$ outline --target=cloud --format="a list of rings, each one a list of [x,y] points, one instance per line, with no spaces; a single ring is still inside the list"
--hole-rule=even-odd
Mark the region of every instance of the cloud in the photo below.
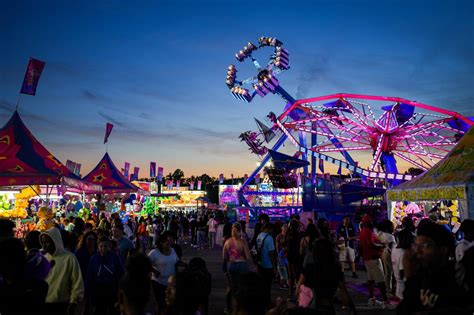
[[[215,138],[223,140],[228,140],[233,137],[237,137],[236,133],[235,132],[227,131],[221,132],[223,131],[217,131],[206,128],[199,127],[193,126],[189,126],[185,127],[190,131],[192,135],[197,135],[202,136],[206,138]]]
[[[122,127],[126,127],[126,125],[120,121],[100,111],[98,111],[98,115],[105,119],[108,122],[110,122],[114,124],[115,125]]]

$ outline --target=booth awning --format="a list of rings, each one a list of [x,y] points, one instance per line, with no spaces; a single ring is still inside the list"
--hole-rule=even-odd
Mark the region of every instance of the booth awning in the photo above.
[[[10,119],[0,131],[0,186],[17,186],[40,185],[65,185],[70,188],[88,192],[101,192],[101,186],[92,184],[82,180],[65,166],[38,141],[22,121],[17,111],[15,111]]]

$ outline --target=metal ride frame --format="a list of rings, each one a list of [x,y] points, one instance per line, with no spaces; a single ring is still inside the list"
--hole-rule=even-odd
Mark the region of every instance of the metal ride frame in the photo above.
[[[311,154],[311,172],[308,177],[308,167],[304,168],[305,179],[316,177],[316,158],[335,164],[363,178],[383,179],[395,185],[402,181],[412,179],[411,175],[399,174],[395,158],[401,159],[413,166],[425,170],[431,167],[444,157],[474,122],[458,113],[397,97],[388,97],[341,93],[300,100],[296,100],[279,85],[276,75],[289,69],[289,52],[283,48],[283,43],[275,38],[261,37],[258,48],[250,42],[235,56],[241,63],[249,57],[258,71],[258,75],[242,81],[237,80],[237,70],[234,65],[228,67],[226,82],[231,92],[236,98],[250,103],[256,95],[263,97],[269,93],[278,94],[286,101],[284,112],[273,120],[273,129],[279,130],[282,134],[271,149],[276,152],[288,140],[295,146],[297,151],[302,153],[302,159],[306,161]],[[271,158],[266,149],[255,153],[259,155],[266,153],[258,166],[243,184],[239,192],[239,202],[247,207],[252,207],[244,197],[245,189]],[[266,46],[274,47],[274,52],[266,67],[262,68],[256,59],[252,56],[252,52]],[[373,158],[368,168],[361,167],[347,151],[366,151],[372,153]],[[376,118],[374,111],[368,102],[384,102],[381,116]],[[314,181],[305,181],[304,188],[314,190]],[[344,160],[337,159],[329,155],[334,152],[341,154]],[[307,146],[306,135],[311,137],[311,147]],[[304,210],[311,210],[313,205],[303,205]],[[246,86],[250,86],[255,90],[251,93]],[[317,135],[325,139],[318,142]],[[331,101],[326,103],[318,102]]]

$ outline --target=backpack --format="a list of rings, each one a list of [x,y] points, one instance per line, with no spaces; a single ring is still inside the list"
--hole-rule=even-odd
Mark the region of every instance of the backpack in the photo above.
[[[253,260],[255,265],[260,265],[262,260],[262,249],[265,243],[266,238],[271,234],[267,234],[263,239],[262,243],[259,249],[257,246],[256,254],[254,255],[252,255]]]

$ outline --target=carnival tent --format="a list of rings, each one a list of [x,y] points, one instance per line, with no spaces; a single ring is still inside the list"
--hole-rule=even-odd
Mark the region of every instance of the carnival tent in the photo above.
[[[117,168],[111,159],[107,152],[93,170],[87,175],[83,179],[102,186],[103,193],[126,193],[137,192],[140,188],[129,182]]]
[[[93,193],[101,192],[101,186],[89,183],[82,180],[65,166],[38,141],[24,123],[20,117],[19,113],[15,111],[9,121],[0,130],[0,186],[5,187],[11,187],[35,185],[60,185],[66,188],[77,191]]]
[[[411,181],[406,182],[391,189],[387,193],[388,201],[393,201],[452,200],[458,200],[459,204],[459,210],[463,218],[474,218],[474,127],[471,127],[454,148],[436,165]]]

